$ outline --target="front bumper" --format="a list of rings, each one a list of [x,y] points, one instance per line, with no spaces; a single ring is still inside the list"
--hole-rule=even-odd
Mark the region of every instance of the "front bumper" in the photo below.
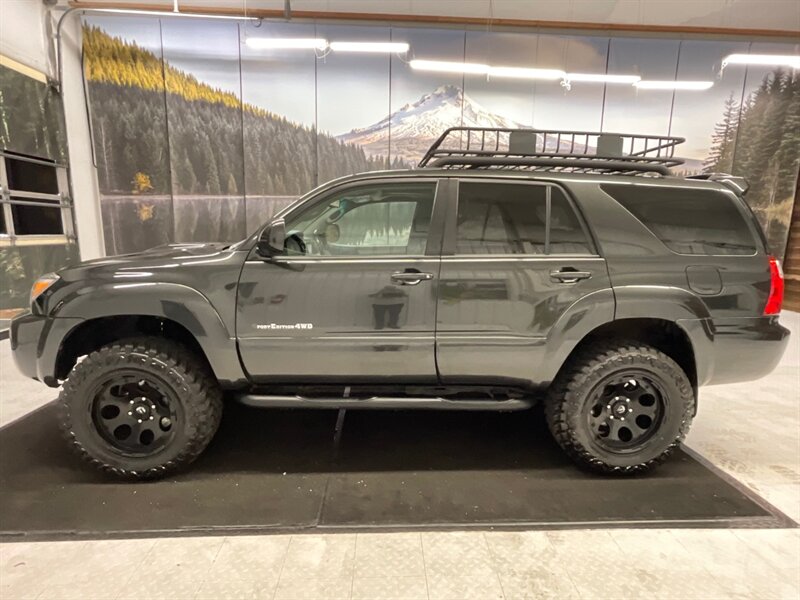
[[[13,318],[10,325],[10,340],[12,353],[16,366],[24,375],[40,381],[51,387],[57,387],[59,383],[56,374],[56,364],[60,348],[65,337],[74,327],[83,321],[78,318],[65,318],[34,315],[29,310]]]

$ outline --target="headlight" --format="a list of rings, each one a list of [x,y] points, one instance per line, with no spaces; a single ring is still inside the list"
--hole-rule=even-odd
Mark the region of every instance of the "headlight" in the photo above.
[[[32,303],[56,282],[60,278],[54,273],[49,273],[38,278],[33,284],[30,294],[30,301]]]

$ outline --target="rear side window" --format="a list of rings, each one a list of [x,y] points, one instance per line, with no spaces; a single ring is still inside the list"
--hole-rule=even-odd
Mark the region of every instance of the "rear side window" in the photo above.
[[[461,182],[459,188],[456,254],[589,254],[593,252],[576,214],[561,190],[552,186],[504,183]],[[548,189],[550,195],[549,218],[548,222]]]
[[[605,184],[600,187],[635,216],[671,250],[677,253],[695,255],[752,255],[757,251],[752,233],[739,209],[729,195],[713,190],[614,184]]]

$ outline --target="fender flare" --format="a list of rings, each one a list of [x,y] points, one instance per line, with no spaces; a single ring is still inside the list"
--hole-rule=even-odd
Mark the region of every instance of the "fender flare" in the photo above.
[[[655,318],[675,323],[686,335],[693,349],[698,387],[712,379],[714,368],[714,356],[713,347],[715,335],[715,327],[706,303],[694,293],[682,288],[671,286],[642,286],[631,285],[614,287],[617,304],[615,319],[638,318]]]
[[[198,291],[182,284],[159,282],[144,282],[139,283],[104,283],[99,285],[83,287],[65,299],[55,321],[69,322],[71,326],[58,333],[59,340],[49,340],[47,346],[53,356],[42,356],[44,364],[53,365],[53,371],[64,341],[76,328],[74,319],[80,319],[79,324],[98,318],[121,316],[148,316],[170,320],[184,327],[200,345],[218,381],[231,385],[247,381],[239,359],[235,335],[231,335],[217,311],[206,297]],[[57,332],[51,329],[50,336]]]
[[[581,298],[569,307],[561,316],[548,334],[546,345],[545,359],[541,365],[537,380],[547,385],[553,380],[576,347],[588,336],[600,327],[615,321],[638,318],[657,319],[674,323],[685,333],[693,349],[698,385],[702,385],[711,379],[713,372],[713,357],[714,327],[707,307],[703,301],[695,295],[683,289],[669,286],[616,286],[596,291]]]

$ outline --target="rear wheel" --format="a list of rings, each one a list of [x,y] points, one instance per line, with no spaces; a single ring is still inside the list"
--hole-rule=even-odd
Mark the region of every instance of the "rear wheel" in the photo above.
[[[546,405],[546,415],[549,427],[558,444],[580,465],[599,472],[628,474],[644,472],[664,461],[682,441],[689,429],[695,410],[695,397],[690,381],[682,369],[669,357],[655,348],[632,341],[612,341],[589,346],[572,360],[552,385]]]
[[[206,364],[182,346],[159,338],[138,338],[107,345],[90,354],[74,368],[59,397],[61,428],[68,442],[86,460],[103,471],[130,478],[152,478],[165,475],[193,461],[205,448],[218,428],[222,411],[222,392]]]

